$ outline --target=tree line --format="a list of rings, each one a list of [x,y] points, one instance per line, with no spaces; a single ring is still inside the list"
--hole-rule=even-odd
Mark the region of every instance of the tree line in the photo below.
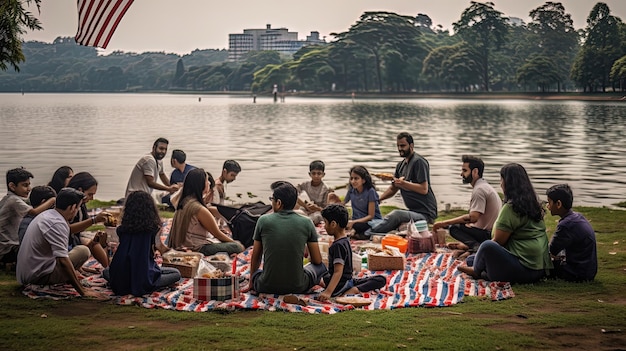
[[[185,56],[155,52],[142,54],[118,52],[98,57],[97,49],[76,45],[71,38],[58,38],[52,43],[26,42],[21,46],[26,61],[20,66],[20,72],[0,72],[0,91],[142,91],[153,90],[270,92],[275,83],[283,90],[326,92],[458,92],[491,91],[556,92],[578,90],[594,92],[626,89],[626,26],[619,17],[613,16],[605,3],[596,3],[588,15],[585,28],[576,30],[570,15],[560,2],[547,2],[529,12],[531,22],[527,24],[505,16],[490,2],[472,1],[453,25],[453,34],[439,26],[434,26],[428,14],[409,16],[388,12],[365,12],[346,32],[332,33],[334,40],[328,44],[303,47],[290,58],[270,51],[249,52],[242,62],[227,62],[227,50],[196,50]]]

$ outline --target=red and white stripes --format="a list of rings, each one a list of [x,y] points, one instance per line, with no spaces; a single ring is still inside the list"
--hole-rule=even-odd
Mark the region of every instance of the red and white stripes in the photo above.
[[[75,38],[76,42],[82,45],[106,48],[112,36],[125,13],[132,4],[134,0],[77,0],[78,16],[78,30]]]

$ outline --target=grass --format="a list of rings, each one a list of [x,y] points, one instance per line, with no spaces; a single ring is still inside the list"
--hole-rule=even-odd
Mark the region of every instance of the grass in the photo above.
[[[516,297],[497,302],[481,298],[465,298],[463,303],[448,308],[411,308],[388,311],[349,311],[331,315],[314,315],[293,313],[258,311],[213,312],[197,313],[147,309],[135,306],[119,306],[91,300],[76,299],[67,301],[33,300],[22,295],[13,273],[0,271],[0,350],[112,350],[117,349],[140,350],[317,350],[325,349],[356,350],[420,349],[477,350],[574,349],[586,350],[623,349],[626,343],[626,299],[623,294],[626,281],[626,211],[581,207],[577,209],[590,220],[597,234],[599,271],[595,281],[588,283],[569,283],[561,281],[547,281],[536,284],[514,286]],[[546,224],[551,235],[558,219],[547,215]],[[442,219],[458,216],[461,211],[440,214]]]

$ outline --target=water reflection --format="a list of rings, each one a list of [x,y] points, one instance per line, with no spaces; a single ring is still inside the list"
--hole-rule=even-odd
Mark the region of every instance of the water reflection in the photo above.
[[[309,161],[321,158],[327,165],[325,180],[331,187],[347,183],[348,169],[355,164],[365,165],[371,172],[390,172],[400,159],[395,146],[395,136],[400,130],[413,133],[417,152],[428,158],[431,165],[431,180],[438,201],[456,206],[467,206],[471,189],[460,182],[460,160],[461,154],[477,154],[486,162],[485,178],[497,188],[500,167],[509,162],[518,162],[526,167],[539,193],[554,183],[567,182],[574,187],[576,204],[597,205],[609,204],[624,200],[626,184],[621,175],[626,168],[624,140],[626,105],[619,103],[520,101],[428,100],[348,100],[288,98],[286,103],[275,103],[259,98],[254,105],[248,97],[205,96],[200,103],[196,96],[184,95],[48,94],[6,95],[0,95],[0,121],[1,171],[22,165],[36,174],[32,184],[46,183],[56,167],[66,164],[78,171],[90,171],[100,182],[97,198],[116,199],[122,196],[130,170],[138,158],[150,151],[153,140],[162,135],[170,140],[170,149],[181,148],[187,153],[189,163],[205,168],[218,176],[223,160],[231,158],[239,161],[243,168],[241,175],[228,187],[228,193],[238,201],[246,201],[245,194],[249,191],[264,199],[269,195],[268,185],[279,178],[299,182],[306,180]],[[389,184],[378,181],[378,187],[384,189]],[[241,200],[235,197],[236,192],[244,194]]]

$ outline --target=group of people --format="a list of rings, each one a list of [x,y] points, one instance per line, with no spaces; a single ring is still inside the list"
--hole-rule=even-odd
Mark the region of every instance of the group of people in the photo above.
[[[309,165],[310,180],[297,185],[282,181],[273,183],[271,200],[273,213],[262,216],[258,221],[254,232],[250,274],[250,291],[262,293],[304,293],[317,284],[327,287],[319,299],[379,289],[385,285],[385,277],[377,275],[359,279],[352,278],[352,254],[348,233],[355,239],[366,240],[376,233],[387,233],[407,222],[425,220],[436,230],[446,228],[458,242],[449,244],[467,263],[458,269],[472,277],[523,283],[536,282],[551,272],[561,278],[572,281],[593,280],[597,271],[595,234],[587,219],[572,210],[573,195],[570,187],[562,183],[547,190],[547,206],[551,213],[562,217],[550,242],[543,219],[545,211],[523,166],[513,163],[505,165],[500,172],[504,200],[483,177],[484,162],[475,156],[462,156],[461,179],[473,187],[468,214],[437,222],[437,202],[431,185],[429,161],[415,152],[412,135],[403,132],[396,136],[397,149],[402,159],[397,165],[389,187],[380,195],[376,192],[372,177],[364,166],[354,166],[349,171],[349,183],[346,195],[342,200],[323,181],[325,166],[319,159]],[[116,294],[142,295],[177,282],[181,275],[176,269],[160,267],[154,261],[155,249],[163,253],[169,250],[196,251],[209,256],[221,251],[236,255],[246,249],[218,224],[221,216],[215,205],[224,202],[226,185],[235,180],[242,168],[235,160],[227,160],[217,181],[208,171],[186,164],[186,154],[181,150],[172,151],[171,164],[174,170],[168,180],[164,173],[162,160],[167,153],[168,141],[161,137],[154,142],[151,152],[139,160],[133,168],[126,188],[125,205],[117,232],[119,239],[117,251],[111,261],[106,252],[106,238],[96,234],[93,238],[79,235],[92,225],[106,221],[107,213],[89,214],[86,204],[97,192],[97,180],[87,172],[74,173],[69,166],[60,167],[47,186],[30,187],[32,174],[21,167],[7,171],[7,194],[0,202],[0,262],[17,262],[16,273],[18,281],[23,284],[71,283],[81,295],[96,296],[96,292],[80,285],[80,268],[91,255],[103,266],[103,274]],[[159,237],[162,228],[157,207],[152,195],[153,189],[164,191],[163,202],[175,209],[169,240],[163,243]],[[315,225],[324,221],[325,230],[335,239],[329,249],[328,268],[322,262]],[[383,218],[379,208],[379,202],[395,195],[399,191],[407,209],[396,209]],[[310,265],[302,266],[305,251],[309,255]],[[349,203],[352,210],[351,218],[345,206]]]
[[[101,261],[103,266],[108,266],[108,257],[102,245],[105,239],[97,235],[91,239],[80,238],[79,233],[98,221],[104,221],[103,216],[88,216],[84,203],[93,198],[97,188],[97,182],[87,173],[78,173],[74,175],[72,169],[66,168],[56,173],[49,185],[36,187],[31,190],[30,179],[34,177],[30,172],[22,168],[8,170],[6,176],[8,193],[0,202],[0,261],[7,263],[16,263],[16,277],[21,284],[44,284],[71,283],[79,294],[99,297],[98,293],[82,286],[79,282],[81,275],[77,270],[92,256]],[[57,193],[53,186],[60,187]],[[25,200],[30,197],[30,204]]]
[[[433,232],[446,227],[452,237],[458,241],[448,245],[460,259],[465,259],[467,265],[458,267],[461,271],[475,278],[518,283],[528,283],[535,282],[547,276],[556,277],[570,281],[584,281],[593,280],[597,272],[597,259],[595,234],[589,222],[580,214],[572,211],[573,195],[571,188],[566,184],[555,185],[547,190],[547,210],[561,218],[550,241],[548,237],[544,221],[545,210],[534,189],[526,170],[520,164],[512,163],[503,166],[500,172],[501,186],[504,198],[483,178],[484,163],[479,157],[464,155],[461,159],[461,177],[464,183],[472,185],[472,192],[468,213],[445,221],[437,221],[437,202],[430,183],[430,170],[428,160],[415,152],[412,135],[403,132],[397,135],[397,148],[402,160],[397,165],[390,186],[379,196],[375,189],[370,173],[362,166],[354,166],[349,171],[350,178],[346,195],[342,200],[323,183],[324,163],[318,160],[311,163],[309,169],[310,181],[295,186],[297,193],[306,192],[305,200],[297,199],[297,205],[314,220],[321,213],[328,231],[328,219],[324,215],[324,209],[351,203],[352,216],[343,229],[351,231],[353,239],[366,240],[376,233],[386,233],[400,227],[405,222],[424,220],[432,224]],[[407,209],[396,209],[383,218],[380,213],[379,202],[395,195],[399,190]],[[258,254],[253,259],[260,260],[261,252],[266,255],[263,228],[261,219],[255,233],[254,250]],[[254,289],[265,289],[265,279],[256,280],[253,275]],[[307,273],[309,277],[316,277],[321,273],[313,266]],[[256,271],[260,262],[253,263],[252,272]],[[317,259],[313,254],[311,263],[318,264]],[[265,256],[264,268],[271,261]]]
[[[141,158],[134,167],[129,178],[121,224],[117,229],[119,244],[112,260],[107,254],[107,234],[81,235],[90,226],[105,222],[110,213],[104,211],[90,214],[85,205],[96,195],[98,183],[89,172],[75,173],[71,167],[64,166],[57,169],[48,185],[31,187],[32,173],[22,168],[7,170],[7,194],[0,202],[0,262],[10,264],[15,263],[17,280],[23,284],[46,284],[71,283],[81,295],[103,297],[78,283],[83,273],[79,270],[91,255],[105,268],[102,272],[116,294],[128,294],[141,295],[176,282],[182,277],[176,269],[161,268],[154,261],[155,249],[165,252],[170,249],[163,244],[158,236],[162,228],[158,210],[152,194],[153,188],[175,194],[169,202],[177,205],[169,246],[181,250],[196,250],[208,255],[218,252],[239,253],[245,248],[239,243],[234,241],[219,228],[207,204],[223,202],[226,184],[234,180],[241,169],[237,161],[229,160],[224,163],[224,170],[216,182],[208,172],[186,164],[184,151],[178,150],[173,151],[171,163],[174,169],[169,180],[164,176],[162,161],[167,152],[168,141],[160,137],[153,145],[151,153]]]

